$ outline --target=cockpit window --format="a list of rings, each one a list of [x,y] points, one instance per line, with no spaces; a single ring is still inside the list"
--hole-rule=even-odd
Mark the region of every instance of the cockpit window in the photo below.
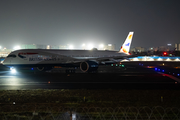
[[[15,58],[17,56],[13,54],[9,55],[6,57],[11,57]]]

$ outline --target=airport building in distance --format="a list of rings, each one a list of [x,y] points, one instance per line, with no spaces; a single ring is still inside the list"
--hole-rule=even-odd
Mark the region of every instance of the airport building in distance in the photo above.
[[[180,51],[180,43],[176,43],[175,45],[175,49],[176,51]]]
[[[23,44],[21,45],[17,47],[17,46],[11,49],[1,48],[0,51],[0,57],[5,57],[11,52],[18,49],[67,49],[72,50],[70,49],[77,49],[75,48],[74,47],[74,46],[68,44],[66,45],[49,45],[33,44]],[[167,44],[167,46],[165,46],[151,47],[147,49],[144,47],[136,47],[130,48],[130,52],[131,54],[142,53],[149,53],[147,54],[146,54],[147,56],[150,53],[152,53],[152,54],[158,51],[178,51],[176,52],[180,51],[180,44],[178,43],[174,44],[176,45]],[[98,47],[95,47],[83,44],[81,47],[77,48],[78,49],[87,50],[94,49],[92,48],[97,48],[99,50],[110,50],[115,51],[115,44],[107,44],[95,45]]]
[[[49,45],[33,44],[23,44],[19,46],[15,46],[15,47],[11,49],[1,48],[0,51],[0,57],[5,57],[11,52],[15,50],[22,49],[66,49],[70,50],[73,49],[77,49],[75,48],[71,45],[67,44],[68,45]],[[115,51],[115,45],[113,44],[108,44],[104,45],[103,44],[99,45],[97,49],[100,50],[110,50]],[[86,50],[90,50],[96,47],[93,46],[85,45],[85,43],[82,47],[81,45],[81,48],[76,48],[79,49]]]

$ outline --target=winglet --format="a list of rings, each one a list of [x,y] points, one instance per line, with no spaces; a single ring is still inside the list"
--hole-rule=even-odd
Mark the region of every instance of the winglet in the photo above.
[[[121,47],[121,48],[119,52],[123,52],[124,53],[129,54],[130,47],[133,35],[134,32],[129,32],[129,33],[125,41]]]

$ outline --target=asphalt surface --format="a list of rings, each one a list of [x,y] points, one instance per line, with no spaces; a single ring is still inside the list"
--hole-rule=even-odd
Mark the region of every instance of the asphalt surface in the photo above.
[[[116,66],[117,65],[111,66],[100,66],[97,73],[81,73],[79,69],[76,70],[76,73],[70,73],[68,74],[64,72],[65,70],[64,68],[56,69],[46,72],[39,72],[31,70],[20,70],[16,72],[18,73],[13,74],[6,68],[4,66],[0,65],[0,90],[20,90],[43,89],[180,89],[179,81],[178,83],[177,81],[178,77],[176,80],[163,73],[159,73],[152,68],[147,68],[143,66],[139,65],[138,61],[137,63],[126,63],[124,67]]]

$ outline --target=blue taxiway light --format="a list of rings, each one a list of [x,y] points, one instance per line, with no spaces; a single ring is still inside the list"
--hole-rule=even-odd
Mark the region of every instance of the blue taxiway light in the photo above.
[[[160,71],[160,69],[157,70]]]
[[[33,70],[33,68],[30,69]]]
[[[164,70],[161,71],[164,72]]]
[[[157,68],[154,69],[157,70]]]
[[[176,74],[179,76],[180,74]]]

